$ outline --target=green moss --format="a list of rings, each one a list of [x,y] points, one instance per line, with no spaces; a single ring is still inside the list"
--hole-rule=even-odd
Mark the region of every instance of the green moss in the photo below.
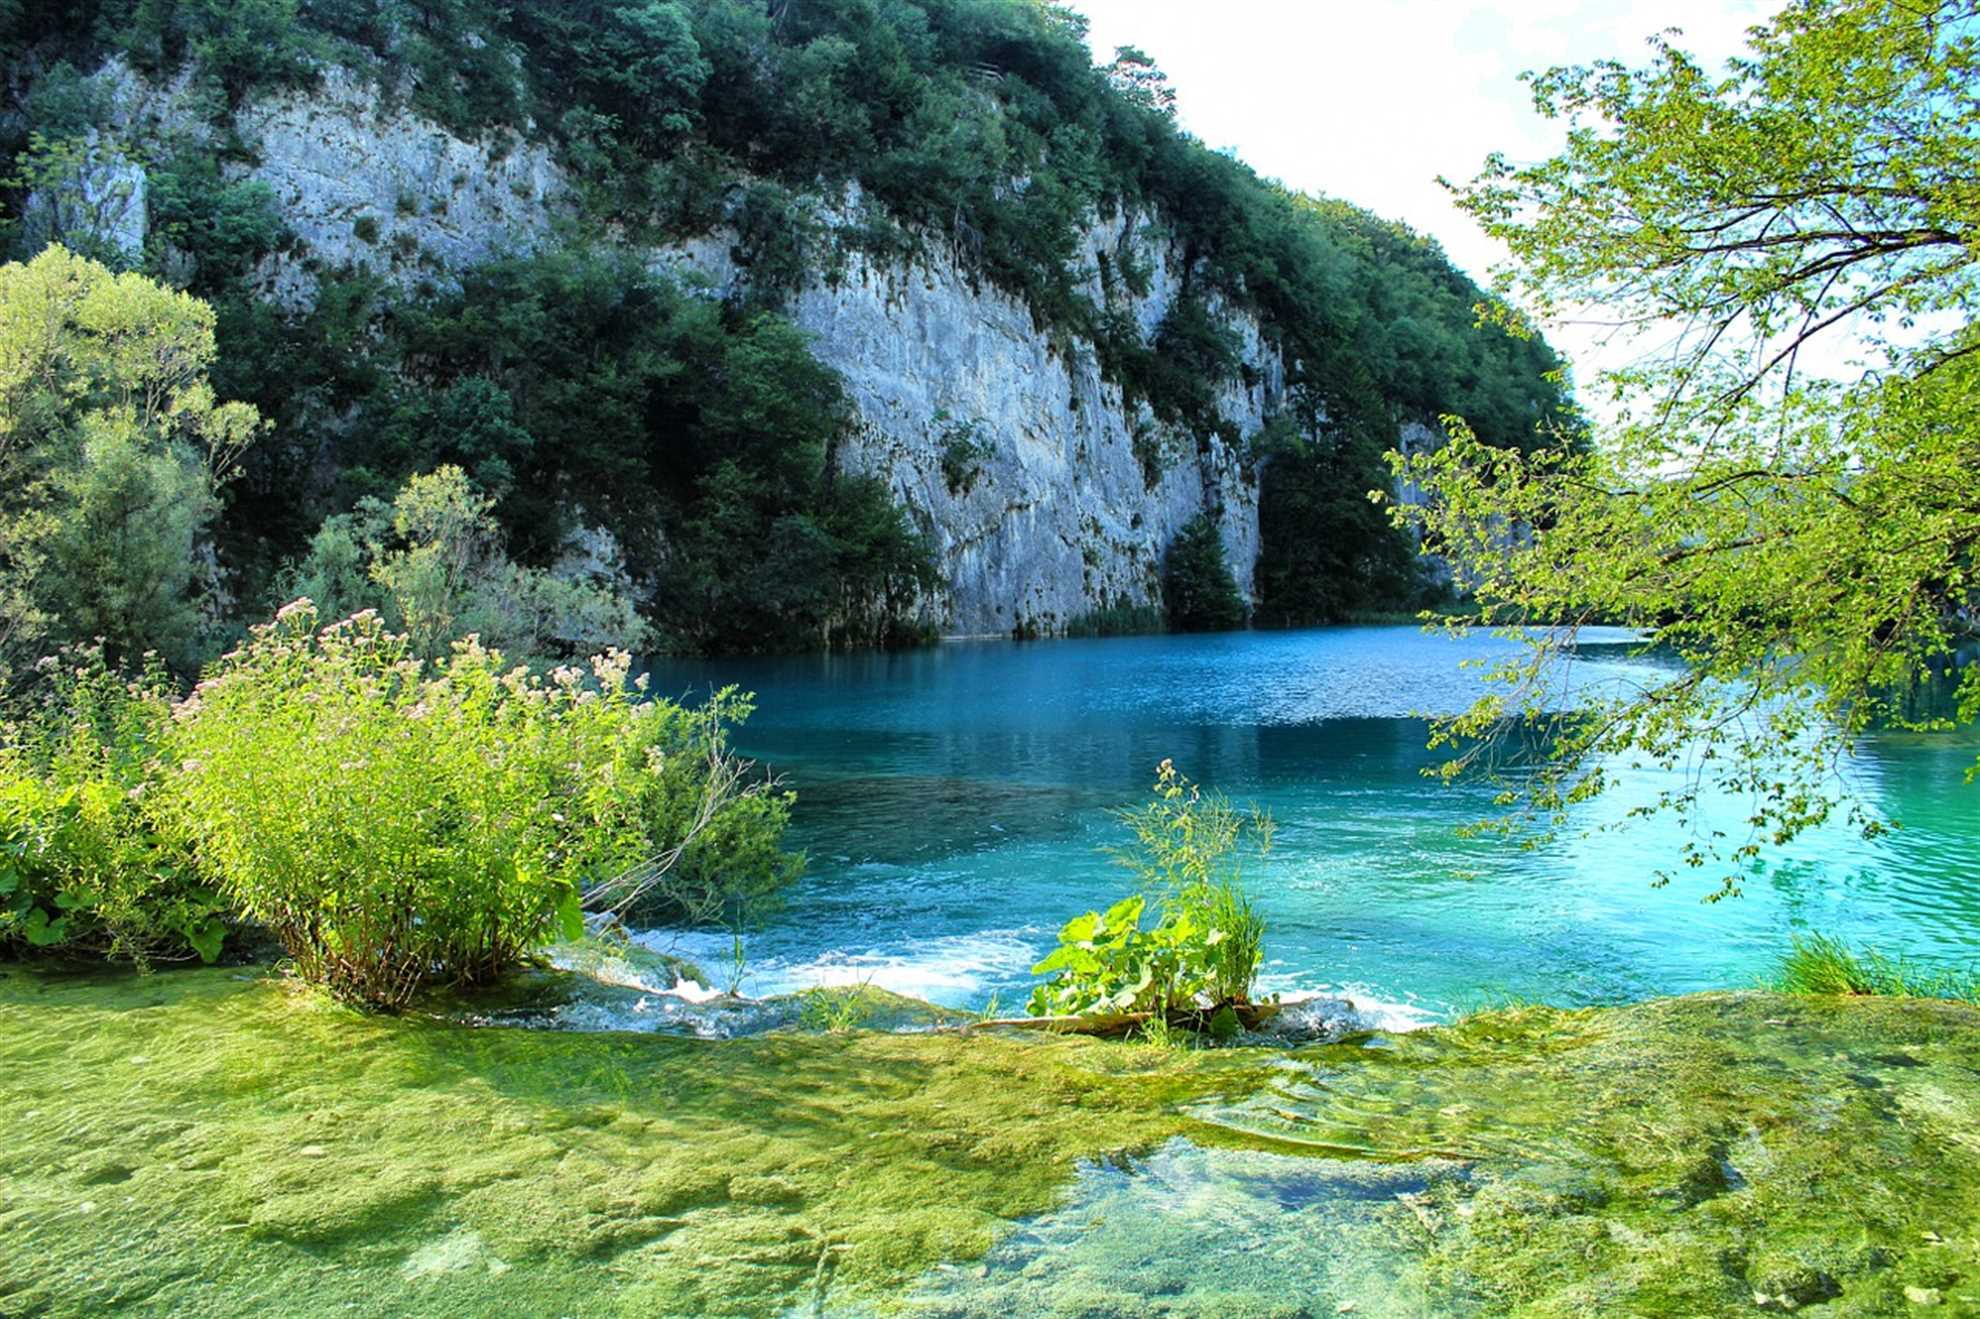
[[[1135,1053],[1085,1041],[891,1034],[783,1035],[720,1044],[667,1037],[539,1032],[357,1016],[258,975],[213,970],[138,977],[60,977],[0,970],[0,1111],[9,1115],[0,1175],[0,1312],[82,1313],[134,1302],[163,1312],[306,1312],[654,1314],[775,1312],[826,1287],[835,1299],[885,1294],[942,1259],[983,1253],[1000,1223],[1053,1205],[1079,1159],[1161,1139],[1191,1126],[1176,1104],[1246,1070],[1228,1059],[1165,1059],[1158,1070],[1120,1069]],[[30,1242],[35,1267],[13,1266]]]
[[[1903,1313],[1905,1286],[1941,1287],[1950,1306],[1980,1306],[1980,1012],[1962,1004],[1875,999],[1821,1000],[1721,993],[1573,1014],[1534,1007],[1490,1014],[1376,1049],[1307,1050],[1309,1067],[1211,1120],[1297,1148],[1382,1159],[1454,1158],[1467,1164],[1466,1176],[1436,1179],[1422,1197],[1389,1213],[1382,1230],[1403,1235],[1439,1305],[1453,1311],[1545,1315],[1738,1313],[1757,1304],[1839,1314]]]
[[[784,1033],[732,1042],[464,1027],[432,1018],[362,1018],[251,972],[69,977],[0,969],[0,1312],[683,1315],[809,1312],[1292,1314],[1332,1312],[1531,1315],[1744,1313],[1763,1307],[1823,1315],[1906,1314],[1912,1295],[1936,1294],[1947,1314],[1980,1308],[1980,1008],[1920,1001],[1711,995],[1580,1013],[1518,1007],[1413,1036],[1299,1050],[1163,1050],[1056,1037]]]

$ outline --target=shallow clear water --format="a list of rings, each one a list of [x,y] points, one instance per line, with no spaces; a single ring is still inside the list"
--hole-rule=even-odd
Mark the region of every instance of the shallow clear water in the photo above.
[[[1709,873],[1652,888],[1652,871],[1676,863],[1680,840],[1669,820],[1638,822],[1623,832],[1575,832],[1530,851],[1501,840],[1459,838],[1459,825],[1492,814],[1488,787],[1426,781],[1425,714],[1462,708],[1479,680],[1458,664],[1509,644],[1481,636],[1454,642],[1404,626],[1026,643],[961,643],[910,653],[663,664],[654,671],[657,691],[690,695],[730,681],[757,693],[759,709],[740,739],[745,750],[788,774],[799,795],[794,837],[812,864],[782,913],[747,939],[746,992],[863,980],[958,1007],[1022,1003],[1034,962],[1065,918],[1119,896],[1129,877],[1103,853],[1122,836],[1108,812],[1141,799],[1164,756],[1205,785],[1268,808],[1279,823],[1276,849],[1248,878],[1268,921],[1266,989],[1335,990],[1390,1006],[1398,1025],[1512,997],[1574,1005],[1755,983],[1798,929],[1816,929],[1939,966],[1980,963],[1980,788],[1962,781],[1976,754],[1972,741],[1892,736],[1873,741],[1850,771],[1862,800],[1904,829],[1870,841],[1839,823],[1807,835],[1748,874],[1743,897],[1708,905]],[[1587,638],[1583,681],[1626,680],[1643,667],[1616,635]],[[661,932],[654,941],[717,968],[728,959],[728,935]],[[1631,796],[1595,802],[1584,823],[1620,819]],[[1627,792],[1654,791],[1655,779],[1637,775]]]

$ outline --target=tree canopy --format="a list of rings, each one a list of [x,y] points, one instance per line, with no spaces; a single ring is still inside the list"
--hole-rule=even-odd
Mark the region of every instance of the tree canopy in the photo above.
[[[1483,445],[1460,423],[1444,450],[1391,461],[1433,497],[1393,511],[1468,575],[1480,621],[1522,628],[1531,648],[1472,710],[1438,728],[1454,772],[1518,744],[1546,751],[1507,791],[1517,821],[1553,823],[1635,761],[1683,771],[1682,784],[1648,805],[1691,820],[1690,866],[1723,865],[1720,893],[1736,890],[1742,863],[1842,809],[1866,830],[1883,826],[1845,791],[1843,759],[1862,734],[1881,725],[1936,731],[1980,718],[1975,551],[1980,544],[1980,259],[1980,3],[1798,0],[1750,35],[1750,52],[1716,75],[1662,37],[1640,69],[1612,61],[1533,76],[1537,107],[1569,127],[1565,149],[1537,165],[1494,158],[1458,199],[1513,255],[1500,286],[1544,318],[1583,310],[1644,333],[1657,347],[1602,382],[1617,416],[1589,452],[1561,443],[1526,456]],[[1626,624],[1683,663],[1641,690],[1565,693],[1578,629],[1590,623]],[[1742,800],[1745,828],[1712,826],[1700,809],[1709,794]],[[1549,736],[1536,744],[1507,737],[1536,721]]]
[[[182,667],[192,660],[201,624],[200,603],[212,586],[200,576],[205,527],[218,511],[220,489],[261,427],[251,405],[218,402],[206,376],[215,354],[213,312],[201,302],[134,273],[118,275],[97,263],[52,246],[29,263],[0,265],[0,671],[41,654],[44,647],[96,638],[126,660],[154,647]]]

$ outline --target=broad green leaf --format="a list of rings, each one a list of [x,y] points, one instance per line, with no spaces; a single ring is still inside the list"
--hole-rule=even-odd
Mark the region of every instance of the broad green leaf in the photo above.
[[[216,961],[223,947],[226,929],[223,922],[215,917],[186,931],[186,938],[204,963],[209,965]]]
[[[583,939],[585,932],[584,914],[579,894],[574,888],[567,887],[558,905],[556,913],[559,928],[563,938],[569,942]]]
[[[24,931],[30,944],[39,947],[48,947],[62,943],[67,937],[67,918],[51,920],[43,909],[37,907],[30,910],[24,924]]]
[[[1088,912],[1069,921],[1063,926],[1059,934],[1060,940],[1065,943],[1075,943],[1091,940],[1100,927],[1101,919],[1097,913]]]

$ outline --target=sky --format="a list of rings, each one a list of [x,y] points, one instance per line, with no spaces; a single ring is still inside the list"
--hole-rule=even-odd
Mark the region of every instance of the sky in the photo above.
[[[1535,113],[1520,71],[1610,57],[1641,65],[1647,57],[1646,37],[1674,26],[1683,32],[1678,44],[1711,65],[1741,51],[1745,30],[1778,7],[1760,0],[1523,0],[1519,5],[1468,3],[1464,0],[1070,0],[1089,19],[1097,63],[1109,62],[1117,45],[1136,45],[1153,57],[1178,93],[1180,123],[1212,148],[1230,148],[1260,172],[1298,189],[1336,196],[1437,238],[1453,261],[1483,284],[1502,251],[1455,208],[1435,179],[1469,180],[1495,149],[1517,162],[1550,156],[1562,130]],[[1614,359],[1585,328],[1557,325],[1547,337],[1575,362],[1579,379]]]

